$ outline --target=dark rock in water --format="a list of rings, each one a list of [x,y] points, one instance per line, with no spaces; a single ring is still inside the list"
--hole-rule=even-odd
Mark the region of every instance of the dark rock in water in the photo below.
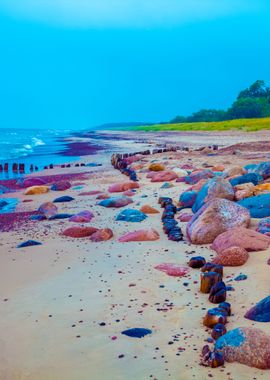
[[[47,219],[45,215],[41,214],[36,214],[38,215],[32,215],[30,218],[30,220],[36,221],[40,221],[45,220]]]
[[[192,268],[202,268],[206,263],[206,261],[204,257],[200,256],[195,256],[197,257],[192,257],[190,260],[188,265]]]
[[[69,202],[74,200],[74,198],[70,196],[64,196],[57,198],[53,201],[54,203]]]
[[[263,219],[259,222],[257,227],[256,230],[258,232],[262,234],[266,234],[266,235],[270,236],[270,218],[265,218]]]
[[[196,200],[197,196],[198,193],[195,191],[186,191],[181,194],[179,198],[179,206],[182,208],[189,208],[193,206]]]
[[[135,338],[141,338],[147,335],[152,333],[152,330],[143,328],[130,328],[132,329],[125,330],[121,332],[124,335]]]
[[[198,193],[196,200],[192,208],[192,210],[194,213],[198,211],[204,204],[211,200],[215,198],[220,198],[224,199],[233,200],[234,198],[234,190],[231,184],[226,180],[222,178],[215,178],[211,179],[206,182]]]
[[[248,278],[247,275],[241,274],[234,278],[235,281],[242,281],[247,279]]]
[[[245,314],[245,318],[258,322],[270,322],[270,296],[267,297],[263,299],[253,307]]]
[[[65,219],[72,217],[72,214],[60,213],[61,214],[57,214],[50,216],[52,217],[47,218],[50,220],[54,220]]]
[[[42,245],[42,243],[32,240],[27,240],[29,241],[26,241],[17,245],[17,248],[22,248],[30,246]]]
[[[138,210],[130,209],[125,209],[118,214],[116,218],[116,221],[136,222],[140,222],[146,219],[147,217],[147,215],[142,212]]]
[[[229,181],[233,187],[237,185],[243,184],[246,183],[253,183],[254,185],[258,185],[263,179],[264,178],[260,175],[255,173],[249,173],[233,178]]]
[[[270,216],[270,193],[265,193],[267,194],[262,194],[257,196],[249,197],[236,202],[240,205],[248,209],[250,212],[251,217],[256,218],[262,218]]]
[[[270,337],[259,329],[251,327],[240,327],[228,332],[217,340],[215,344],[215,352],[220,353],[224,356],[225,361],[230,362],[236,362],[260,369],[270,369]]]

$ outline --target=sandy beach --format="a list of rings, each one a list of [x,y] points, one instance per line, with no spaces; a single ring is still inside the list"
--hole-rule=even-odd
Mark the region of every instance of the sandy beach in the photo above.
[[[252,141],[266,141],[270,134],[264,131],[247,134],[172,134],[165,143],[197,147],[216,144],[228,146],[242,142],[250,143],[248,150],[237,147],[232,150],[218,151],[185,151],[170,152],[144,156],[135,163],[139,186],[131,197],[134,202],[124,208],[139,210],[143,205],[149,205],[160,211],[139,222],[115,221],[116,216],[124,209],[106,208],[98,205],[97,195],[78,195],[83,192],[98,191],[115,197],[122,194],[108,194],[109,185],[128,181],[127,177],[111,166],[109,154],[99,167],[79,167],[63,168],[57,167],[31,175],[42,179],[51,176],[75,173],[71,181],[72,187],[64,191],[49,191],[44,194],[24,195],[25,188],[4,194],[1,198],[19,198],[19,203],[15,212],[35,212],[41,204],[65,195],[73,197],[71,202],[57,204],[59,213],[76,214],[84,210],[93,211],[94,217],[90,223],[74,223],[68,219],[35,221],[23,220],[5,230],[2,223],[0,253],[0,380],[111,380],[178,379],[183,380],[216,378],[220,380],[269,379],[269,370],[262,370],[235,363],[227,363],[218,368],[211,368],[201,365],[201,350],[212,332],[201,323],[206,311],[213,306],[208,299],[208,295],[199,292],[200,270],[190,268],[187,274],[181,277],[170,276],[153,268],[162,263],[172,263],[186,265],[192,256],[202,256],[209,262],[217,255],[208,245],[196,245],[189,242],[186,236],[186,223],[179,222],[185,240],[178,242],[170,241],[162,229],[161,217],[162,211],[157,199],[162,196],[171,197],[176,205],[181,193],[191,187],[187,183],[171,181],[172,187],[162,188],[163,182],[151,182],[147,170],[152,161],[163,163],[167,170],[188,165],[195,169],[210,168],[222,164],[226,169],[269,160],[270,149],[258,150]],[[258,252],[251,252],[247,263],[238,267],[225,267],[223,280],[235,290],[227,292],[227,300],[232,306],[232,314],[226,326],[228,331],[238,327],[257,327],[270,335],[270,323],[260,323],[243,318],[248,309],[269,294],[269,265],[270,249]],[[62,233],[67,227],[83,225],[99,228],[111,228],[114,236],[108,241],[94,242],[87,238],[64,237]],[[149,228],[155,229],[161,237],[156,241],[122,243],[117,240],[126,233]],[[150,329],[152,333],[140,339],[134,339],[120,333],[134,327]],[[17,249],[17,245],[29,239],[37,241],[43,244]],[[165,140],[163,135],[158,135],[153,144],[145,143],[145,147],[154,147]],[[240,274],[248,275],[245,281],[233,280]],[[78,162],[85,163],[94,159],[86,155]],[[251,228],[255,230],[258,220],[252,219]],[[150,141],[156,137],[152,134],[146,137]],[[127,151],[132,151],[132,145],[129,141]]]

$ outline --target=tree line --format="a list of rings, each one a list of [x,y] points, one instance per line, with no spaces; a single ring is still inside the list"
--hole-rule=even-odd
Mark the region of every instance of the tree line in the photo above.
[[[177,116],[170,121],[170,123],[202,122],[212,122],[246,118],[261,118],[270,116],[270,88],[266,86],[265,81],[261,80],[257,80],[248,88],[240,92],[237,98],[228,110],[208,109],[203,109],[196,112],[189,116]]]

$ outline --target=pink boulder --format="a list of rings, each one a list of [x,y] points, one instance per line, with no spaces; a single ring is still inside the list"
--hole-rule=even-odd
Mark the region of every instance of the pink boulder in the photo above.
[[[96,231],[96,232],[91,235],[90,240],[94,242],[99,242],[106,241],[112,238],[113,236],[113,231],[111,229],[107,228],[105,229],[100,229]]]
[[[87,223],[91,221],[93,219],[94,215],[91,211],[83,211],[69,218],[69,221],[74,222],[83,223]]]
[[[247,261],[249,257],[249,254],[243,247],[233,246],[224,250],[216,257],[212,260],[212,263],[225,266],[239,266],[244,265]]]
[[[247,209],[227,199],[221,199],[217,198],[208,202],[197,211],[187,225],[187,236],[190,241],[195,244],[208,244],[213,242],[217,236],[234,227],[248,227],[250,222],[250,215]],[[239,244],[232,244],[235,245]]]
[[[119,242],[146,241],[154,241],[159,239],[159,235],[157,231],[153,229],[150,229],[146,230],[140,230],[128,233],[124,235],[119,238]]]
[[[68,181],[66,181],[62,180],[64,181],[59,181],[55,183],[51,186],[51,190],[56,191],[64,191],[69,189],[70,187],[71,189],[71,183]]]
[[[22,185],[24,185],[22,186],[26,188],[28,187],[37,186],[41,186],[46,184],[46,181],[41,178],[35,177],[31,177],[24,179]]]
[[[50,202],[46,202],[42,204],[41,204],[37,211],[44,215],[48,218],[57,214],[58,209],[56,205],[54,203]]]
[[[179,277],[185,276],[189,271],[189,267],[183,265],[168,263],[163,263],[156,266],[154,268],[165,273],[170,276]]]
[[[178,178],[178,176],[174,171],[170,171],[169,170],[165,171],[159,172],[154,172],[154,175],[152,175],[151,180],[151,182],[161,182],[170,181],[174,180]]]
[[[123,183],[119,183],[111,185],[108,190],[110,193],[119,192],[123,192],[125,191],[139,188],[139,186],[138,182],[125,182]]]
[[[193,215],[193,214],[188,213],[184,212],[182,213],[181,213],[177,219],[181,222],[188,222],[192,219]]]
[[[226,249],[237,246],[237,247],[241,247],[248,251],[257,251],[266,250],[270,245],[270,237],[252,230],[241,227],[233,228],[229,229],[225,232],[220,234],[214,241],[211,247],[213,249],[218,253],[220,253]]]
[[[76,238],[79,238],[91,236],[93,234],[98,231],[98,229],[93,227],[75,226],[77,227],[71,227],[64,230],[62,234],[65,236]]]

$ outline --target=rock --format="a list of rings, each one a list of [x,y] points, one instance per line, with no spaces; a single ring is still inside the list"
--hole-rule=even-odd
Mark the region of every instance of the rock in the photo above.
[[[70,218],[73,215],[65,213],[59,213],[61,214],[56,214],[49,217],[48,219],[51,220],[58,220]]]
[[[40,221],[47,220],[46,216],[42,214],[35,214],[37,215],[32,215],[29,219],[33,221]]]
[[[188,190],[193,190],[197,192],[199,192],[204,185],[208,180],[209,179],[203,179],[199,180],[196,184],[192,185],[190,189]]]
[[[174,185],[172,183],[166,182],[159,188],[164,189],[168,189],[174,187]]]
[[[253,194],[255,187],[253,184],[254,183],[244,183],[246,184],[237,185],[234,187],[235,191],[235,199],[238,200],[239,200],[253,196]]]
[[[134,194],[134,190],[126,190],[128,191],[124,191],[123,194],[125,196],[131,196],[129,197],[134,196],[135,192]]]
[[[225,326],[223,324],[217,323],[219,324],[216,324],[213,328],[211,335],[214,340],[218,340],[217,339],[225,334],[226,334],[227,331]]]
[[[270,243],[270,237],[264,235],[252,230],[246,228],[240,227],[229,229],[225,232],[219,235],[214,241],[211,248],[215,250],[218,254],[231,247],[239,247],[243,248],[248,251],[258,251],[265,250],[269,247]]]
[[[189,175],[185,177],[185,183],[193,185],[199,182],[200,180],[205,179],[213,178],[214,176],[213,172],[209,170],[205,170],[201,171],[198,171],[194,172]]]
[[[220,164],[218,165],[217,165],[213,167],[212,166],[212,171],[215,172],[223,172],[225,169],[224,165]]]
[[[96,198],[97,200],[101,200],[110,198],[110,196],[109,195],[105,193],[103,193],[99,194]]]
[[[138,210],[130,209],[125,209],[118,214],[116,218],[116,221],[136,222],[140,222],[146,219],[147,217],[147,215],[142,212]]]
[[[228,332],[217,340],[215,344],[215,352],[222,353],[226,362],[236,362],[260,369],[270,369],[270,337],[261,330],[253,327],[240,327]]]
[[[161,163],[151,163],[148,168],[151,171],[163,171],[165,170],[165,166]]]
[[[172,168],[172,172],[173,170],[177,175],[179,177],[184,177],[188,175],[188,172],[185,170],[177,167],[173,167],[175,168]]]
[[[93,227],[77,226],[73,227],[70,227],[64,230],[62,234],[65,236],[76,238],[79,238],[91,236],[93,234],[98,231],[98,229]]]
[[[44,215],[48,218],[56,214],[57,214],[58,209],[56,205],[55,205],[51,202],[46,202],[41,204],[37,211]]]
[[[175,172],[166,170],[168,171],[157,172],[159,173],[154,173],[154,174],[151,179],[151,182],[163,182],[170,181],[174,180],[178,178],[177,174],[175,174]]]
[[[163,263],[156,266],[155,265],[155,269],[166,273],[167,275],[176,277],[180,277],[184,276],[189,272],[189,268],[186,266],[177,264],[167,263]]]
[[[69,220],[72,222],[83,223],[87,223],[91,221],[94,217],[94,214],[90,211],[85,210],[87,211],[82,211],[75,215],[71,216]]]
[[[68,181],[59,181],[55,183],[51,186],[51,190],[56,191],[64,191],[69,189],[70,187],[71,189],[71,183]]]
[[[234,278],[235,281],[242,281],[247,279],[248,277],[248,276],[244,274],[241,274]]]
[[[258,185],[263,179],[261,176],[255,173],[247,173],[247,174],[240,176],[235,177],[229,180],[229,181],[233,187],[240,184],[249,183],[253,183],[254,185]]]
[[[226,169],[225,175],[226,173],[226,177],[242,176],[242,175],[246,174],[247,171],[243,168],[239,166],[236,166],[231,168],[227,170]]]
[[[17,248],[22,248],[32,246],[41,245],[43,244],[37,241],[32,240],[28,240],[24,242],[23,242],[18,245],[17,244]]]
[[[222,281],[222,277],[219,273],[215,272],[202,272],[200,278],[201,282],[200,283],[200,291],[205,294],[210,293],[212,287],[216,284]]]
[[[196,201],[197,195],[198,193],[195,191],[186,191],[182,193],[179,198],[179,207],[184,208],[188,208],[193,206]]]
[[[109,208],[118,208],[127,206],[129,204],[133,203],[133,200],[127,197],[113,197],[105,199],[98,203],[98,205]]]
[[[180,213],[179,217],[178,215],[178,220],[181,222],[189,222],[193,216],[193,214],[182,212],[184,213]]]
[[[270,183],[264,183],[259,185],[258,185],[254,187],[254,195],[258,195],[264,193],[269,193],[270,191]]]
[[[253,164],[245,166],[245,169],[250,173],[255,173],[263,177],[264,178],[268,178],[270,175],[270,162],[262,162],[259,164]]]
[[[158,210],[154,208],[149,205],[145,205],[141,207],[140,210],[142,212],[146,214],[156,214],[160,212]]]
[[[209,297],[209,301],[215,304],[220,303],[226,301],[226,286],[224,282],[222,281],[220,281],[212,286],[210,292]]]
[[[215,325],[219,323],[225,325],[227,322],[228,312],[224,309],[220,307],[214,307],[216,308],[209,309],[206,314],[203,320],[204,327],[205,326],[211,328],[213,328]]]
[[[212,263],[225,266],[233,266],[231,267],[244,265],[247,261],[249,257],[249,255],[247,251],[242,247],[234,246],[232,246],[224,250],[216,257],[212,260]]]
[[[46,184],[46,181],[41,178],[35,177],[31,177],[24,179],[22,182],[22,187],[26,188],[34,186],[42,186]]]
[[[208,262],[201,268],[201,272],[213,272],[218,273],[221,275],[221,279],[223,276],[223,266],[221,265],[214,264],[210,262]]]
[[[213,199],[200,208],[188,223],[187,228],[187,236],[190,241],[195,244],[208,244],[213,242],[218,235],[233,227],[243,226],[246,227],[250,224],[250,216],[248,210],[226,199]]]
[[[189,267],[194,268],[202,268],[206,263],[206,261],[204,257],[200,256],[195,256],[197,257],[192,257],[189,262],[189,264],[188,262]]]
[[[258,322],[270,322],[270,296],[267,296],[267,297],[263,299],[254,306],[248,311],[246,312],[245,317],[245,318]]]
[[[256,230],[258,232],[262,234],[264,234],[268,236],[270,236],[270,218],[263,218],[265,219],[261,219],[261,220],[258,224]]]
[[[250,212],[251,217],[256,218],[262,218],[270,216],[270,193],[265,193],[267,194],[263,194],[243,199],[243,200],[238,201],[238,204],[248,209]]]
[[[136,189],[140,187],[138,183],[139,182],[126,182],[122,183],[119,183],[111,185],[108,190],[110,193],[119,192],[123,192],[129,190]]]
[[[63,197],[59,197],[53,200],[55,201],[52,202],[56,203],[60,203],[69,202],[74,200],[74,198],[70,196],[61,196]]]
[[[43,194],[49,192],[49,187],[45,186],[30,186],[32,187],[28,187],[25,191],[24,194],[26,195],[30,195]]]
[[[142,241],[154,241],[159,239],[159,235],[158,232],[153,229],[149,229],[147,230],[140,230],[128,233],[124,235],[119,238],[119,242],[123,242]]]
[[[129,337],[138,338],[142,338],[147,335],[151,334],[153,332],[149,329],[141,328],[130,328],[132,329],[125,330],[120,333]]]
[[[233,200],[234,198],[234,191],[232,185],[226,180],[222,178],[214,178],[207,181],[202,188],[198,193],[196,200],[192,208],[192,210],[194,213],[198,211],[204,204],[213,199],[218,198]]]
[[[100,229],[95,232],[91,235],[90,240],[94,242],[100,242],[110,240],[113,236],[113,231],[111,229],[107,228],[103,229]]]

